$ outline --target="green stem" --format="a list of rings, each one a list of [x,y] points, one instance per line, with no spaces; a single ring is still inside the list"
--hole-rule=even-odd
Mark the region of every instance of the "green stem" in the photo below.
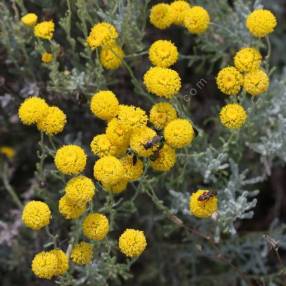
[[[12,199],[15,204],[21,209],[23,208],[23,205],[17,194],[14,189],[11,185],[8,179],[8,175],[5,167],[3,171],[1,178],[2,176],[3,183],[5,188],[8,192]]]

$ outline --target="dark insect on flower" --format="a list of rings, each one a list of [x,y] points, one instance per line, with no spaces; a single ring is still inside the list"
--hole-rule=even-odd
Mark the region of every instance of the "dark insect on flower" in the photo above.
[[[132,157],[132,162],[133,166],[136,165],[138,159],[136,155],[134,153]]]
[[[155,145],[161,143],[163,139],[163,137],[159,135],[158,135],[154,137],[145,144],[144,145],[145,150],[147,150],[151,148]]]
[[[207,201],[211,198],[217,195],[217,192],[215,191],[205,191],[203,194],[198,197],[198,201]]]

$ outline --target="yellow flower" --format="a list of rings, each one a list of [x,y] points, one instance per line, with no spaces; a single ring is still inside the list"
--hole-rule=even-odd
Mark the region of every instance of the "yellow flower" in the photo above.
[[[124,170],[122,165],[120,161],[116,158],[112,156],[107,156],[97,160],[94,166],[94,177],[98,180],[107,185],[112,185],[118,183],[124,176]]]
[[[90,145],[92,152],[97,156],[101,158],[106,156],[111,155],[116,157],[119,156],[125,152],[127,147],[123,146],[116,145],[112,144],[106,134],[101,134],[94,137]],[[112,119],[109,123],[111,122],[117,119]]]
[[[52,20],[50,21],[44,21],[40,23],[37,24],[34,28],[34,33],[35,37],[48,40],[51,40],[53,37],[54,32],[55,28],[54,22]]]
[[[159,146],[158,144],[154,144],[151,148],[146,148],[144,145],[151,140],[156,136],[157,136],[156,132],[152,129],[148,127],[144,127],[134,130],[130,138],[130,148],[140,156],[144,157],[148,157],[152,155],[158,148]]]
[[[124,175],[126,179],[126,180],[131,181],[137,180],[142,176],[143,172],[144,165],[142,161],[143,160],[141,160],[137,158],[135,163],[134,165],[133,156],[127,155],[123,157],[120,160],[124,169]]]
[[[121,193],[126,190],[128,183],[128,181],[124,179],[120,180],[118,183],[111,185],[103,184],[103,189],[108,192],[115,194],[117,194]]]
[[[116,39],[118,38],[118,34],[115,27],[111,24],[105,22],[101,22],[93,26],[89,35],[86,41],[90,48],[94,49],[100,46],[103,46],[113,44]]]
[[[119,238],[119,247],[121,252],[128,257],[137,257],[141,255],[145,249],[147,245],[146,239],[143,231],[138,230],[134,229],[126,229],[121,235]]]
[[[171,104],[163,102],[155,104],[154,104],[150,112],[150,121],[154,126],[157,129],[162,129],[171,121],[177,118],[177,114],[176,110]]]
[[[65,195],[59,200],[59,204],[58,208],[61,215],[62,214],[65,218],[66,219],[71,219],[73,220],[78,218],[85,212],[86,208],[86,204],[78,205],[79,204],[74,204],[72,201],[68,200],[67,196]]]
[[[129,125],[123,123],[125,122],[121,121],[120,121],[116,118],[112,119],[108,123],[106,130],[106,135],[108,139],[113,146],[114,147],[119,145],[122,149],[126,149],[128,147],[130,138]],[[111,154],[109,155],[113,155],[115,154]]]
[[[177,48],[171,41],[163,40],[159,40],[155,42],[154,42],[149,49],[149,58],[151,62],[153,65],[165,68],[169,67],[176,63],[178,59],[178,52]]]
[[[261,69],[257,70],[247,73],[244,78],[244,88],[247,92],[253,96],[256,96],[266,92],[268,90],[269,86],[269,79],[268,75],[262,70]]]
[[[57,271],[58,261],[56,254],[49,252],[43,251],[35,255],[32,262],[32,270],[35,275],[40,278],[45,279],[50,279],[54,276]]]
[[[250,72],[250,71],[258,69],[261,65],[262,57],[260,53],[257,49],[253,48],[243,48],[238,52],[237,52],[234,58],[235,67],[241,72]]]
[[[150,15],[150,22],[157,28],[162,30],[167,28],[171,26],[174,20],[175,16],[175,15],[170,6],[170,5],[164,3],[160,3],[155,5],[151,8]]]
[[[53,59],[53,55],[50,53],[47,52],[43,53],[41,58],[42,62],[47,64],[51,62],[52,62]]]
[[[79,243],[74,245],[72,249],[71,256],[72,261],[77,264],[81,265],[85,265],[91,263],[93,255],[93,245],[90,243],[85,242],[81,242]]]
[[[46,203],[39,201],[32,201],[28,203],[27,203],[24,208],[22,214],[22,220],[25,225],[30,228],[34,230],[38,230],[46,226],[50,223],[51,217],[51,212],[48,205]]]
[[[92,180],[87,177],[83,176],[78,176],[73,178],[68,181],[65,187],[65,197],[74,204],[80,206],[80,205],[84,205],[92,200],[95,194],[95,186]]]
[[[109,230],[109,223],[107,218],[105,215],[98,213],[91,213],[84,219],[83,224],[83,234],[88,238],[92,240],[103,240],[106,236]]]
[[[199,218],[207,218],[217,211],[217,197],[213,196],[206,200],[201,201],[200,202],[199,197],[205,193],[209,191],[207,190],[200,190],[200,189],[193,193],[190,197],[189,205],[190,209],[190,212],[195,216]]]
[[[202,7],[198,6],[194,6],[186,11],[185,10],[184,17],[184,25],[188,30],[190,32],[196,34],[200,34],[206,31],[208,28],[210,21],[210,17],[207,10],[206,10]]]
[[[118,44],[114,43],[111,45],[110,45],[102,47],[101,51],[100,52],[100,62],[104,68],[108,69],[109,70],[113,70],[118,69],[121,65],[125,55],[122,49]]]
[[[184,24],[184,20],[185,12],[189,10],[191,7],[191,6],[188,2],[184,1],[175,1],[170,4],[170,7],[173,12],[175,16],[173,22],[177,25],[182,25]]]
[[[28,125],[34,124],[44,117],[48,110],[48,105],[44,99],[37,97],[29,97],[22,103],[18,111],[18,115],[23,124]]]
[[[5,156],[9,159],[13,159],[15,155],[15,150],[12,148],[8,146],[0,146],[0,154],[6,155]]]
[[[119,111],[117,115],[117,118],[122,125],[130,131],[136,128],[140,128],[145,126],[147,125],[148,117],[145,111],[138,107],[131,106],[125,105],[120,105],[119,107]]]
[[[258,9],[254,11],[249,15],[248,16],[246,21],[246,25],[250,33],[255,37],[264,37],[273,32],[277,25],[277,21],[276,18],[271,11],[263,9]]]
[[[35,275],[40,278],[47,279],[51,279],[55,276],[63,275],[68,269],[68,259],[64,252],[62,250],[58,249],[53,249],[55,250],[47,251],[43,251],[35,255],[35,256],[32,262],[32,270]]]
[[[144,83],[148,92],[152,93],[158,96],[167,98],[171,98],[177,94],[180,90],[181,86],[181,80],[179,74],[175,71],[171,69],[158,67],[152,67],[145,73],[144,78]]]
[[[168,145],[169,145],[174,148],[182,148],[190,144],[191,144],[192,141],[194,137],[194,131],[191,122],[185,119],[176,119],[172,121],[165,127],[164,132],[164,137]]]
[[[50,251],[50,253],[56,255],[57,261],[57,266],[54,275],[57,276],[62,275],[67,272],[67,271],[69,267],[68,262],[68,258],[66,254],[60,249],[54,249]]]
[[[65,113],[62,110],[55,106],[51,106],[50,108],[49,106],[45,116],[37,122],[37,129],[41,131],[48,135],[55,135],[62,132],[67,122]]]
[[[218,88],[225,94],[230,95],[237,95],[241,89],[241,88],[243,84],[243,77],[239,71],[234,67],[226,67],[219,72],[216,80]]]
[[[84,170],[86,165],[87,157],[83,149],[80,147],[76,145],[65,145],[63,146],[57,150],[54,160],[56,166],[59,171],[64,174],[69,175],[76,175],[80,173]]]
[[[25,26],[32,27],[36,24],[38,20],[38,16],[35,14],[33,13],[29,13],[25,15],[21,18],[21,21]]]
[[[166,144],[164,144],[164,145],[160,150],[158,153],[158,154],[154,161],[151,161],[151,166],[155,171],[166,172],[172,169],[176,162],[176,154],[175,150]]]
[[[103,90],[94,94],[91,100],[90,107],[91,110],[94,115],[99,118],[103,120],[110,120],[117,115],[117,114],[119,110],[119,104],[118,100],[116,96],[112,91],[107,90]]]
[[[222,124],[226,127],[232,129],[238,129],[242,127],[245,123],[247,118],[247,114],[244,108],[239,104],[227,104],[221,109],[219,117]]]

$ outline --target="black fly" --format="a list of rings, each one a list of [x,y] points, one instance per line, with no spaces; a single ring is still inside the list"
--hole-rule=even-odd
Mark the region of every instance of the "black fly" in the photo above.
[[[211,198],[217,195],[217,192],[215,191],[206,191],[198,197],[198,201],[207,201]]]
[[[144,145],[145,150],[147,150],[151,148],[155,145],[161,143],[163,138],[163,137],[158,135],[154,137],[146,143]]]

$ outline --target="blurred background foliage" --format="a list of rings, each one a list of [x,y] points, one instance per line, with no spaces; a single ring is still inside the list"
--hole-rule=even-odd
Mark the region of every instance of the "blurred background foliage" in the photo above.
[[[1,285],[82,285],[219,285],[285,285],[286,213],[285,185],[286,141],[286,56],[284,49],[286,40],[285,1],[219,0],[214,1],[200,0],[191,2],[205,7],[211,15],[212,25],[205,35],[198,37],[192,36],[182,29],[175,27],[161,32],[150,25],[148,17],[150,7],[160,1],[144,0],[1,0],[0,7],[0,144],[15,147],[16,155],[12,161],[1,157],[0,244],[0,269]],[[89,144],[94,135],[103,132],[103,123],[93,117],[89,111],[88,103],[90,97],[97,89],[108,88],[115,92],[122,103],[138,105],[148,111],[151,105],[142,85],[142,76],[150,65],[146,52],[151,43],[158,39],[170,39],[178,46],[181,56],[176,68],[182,77],[183,90],[173,102],[181,116],[189,118],[195,123],[198,135],[192,147],[179,151],[176,167],[168,174],[149,174],[120,197],[111,198],[105,194],[99,194],[96,199],[97,207],[106,208],[116,218],[109,239],[96,245],[98,250],[95,261],[89,269],[74,269],[74,276],[50,282],[36,280],[30,270],[30,263],[35,252],[41,250],[43,245],[49,248],[50,238],[46,233],[32,233],[21,226],[20,211],[9,195],[9,189],[14,188],[22,203],[33,198],[43,198],[48,201],[57,216],[57,220],[52,226],[52,232],[57,232],[62,240],[62,246],[66,247],[69,234],[78,232],[79,222],[71,223],[64,221],[57,213],[57,200],[64,185],[53,175],[53,161],[46,146],[50,146],[47,138],[40,140],[40,135],[35,129],[22,126],[17,117],[18,106],[27,96],[38,95],[61,108],[67,113],[68,123],[64,133],[55,139],[56,146],[66,143],[77,143],[83,145],[90,156],[88,172],[90,176],[94,160],[89,149]],[[272,49],[269,66],[264,68],[271,68],[271,87],[268,93],[260,97],[254,102],[244,96],[241,100],[250,113],[247,125],[240,131],[231,133],[220,126],[217,115],[226,98],[216,89],[215,76],[221,67],[231,64],[233,56],[240,47],[250,45],[259,47],[265,57],[267,52],[266,42],[254,40],[249,35],[244,25],[245,18],[253,9],[262,5],[274,11],[279,23],[277,30],[271,37]],[[84,43],[92,25],[100,21],[106,21],[115,25],[120,34],[120,42],[127,56],[123,67],[113,72],[104,70],[98,61],[98,53],[92,52]],[[147,251],[132,265],[115,251],[116,238],[120,230],[131,225],[144,229],[149,243]],[[220,205],[218,216],[215,220],[198,220],[188,215],[188,198],[191,192],[200,187],[209,187],[218,190]],[[56,26],[55,38],[49,44],[34,39],[32,32],[20,23],[20,19],[27,11],[36,13],[41,20],[54,19]],[[48,65],[41,63],[42,51],[52,52],[56,60]],[[181,219],[189,227],[181,227]]]

